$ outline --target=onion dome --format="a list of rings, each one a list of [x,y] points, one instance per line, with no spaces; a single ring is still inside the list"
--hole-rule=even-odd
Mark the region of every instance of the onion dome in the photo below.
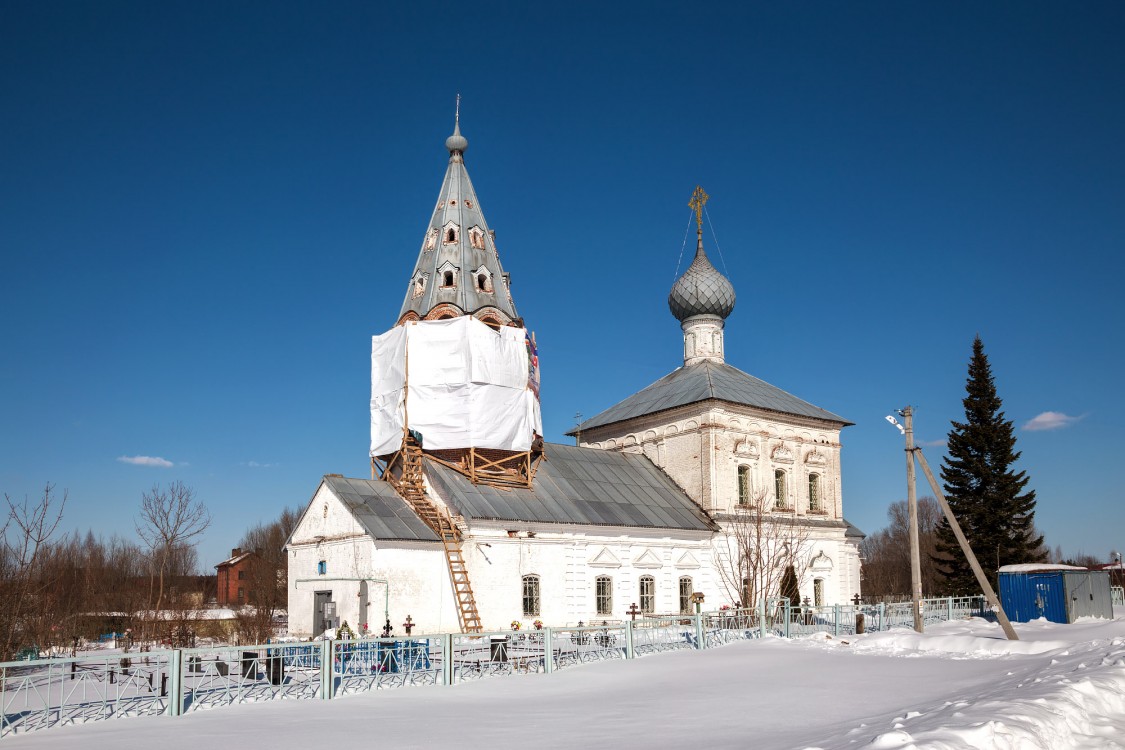
[[[467,139],[462,136],[459,129],[459,116],[455,122],[455,128],[453,134],[445,140],[445,145],[451,154],[458,152],[463,153],[468,147]]]
[[[689,317],[704,315],[711,315],[726,319],[734,309],[736,297],[733,287],[729,280],[712,265],[704,252],[701,232],[700,233],[694,260],[685,272],[674,283],[668,298],[669,307],[673,315],[682,322]]]

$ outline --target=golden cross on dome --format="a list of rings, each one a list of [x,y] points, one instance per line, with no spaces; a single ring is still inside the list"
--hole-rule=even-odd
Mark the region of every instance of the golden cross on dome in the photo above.
[[[693,193],[688,205],[692,208],[696,215],[698,232],[702,233],[702,216],[703,208],[709,197],[702,187],[697,185]]]

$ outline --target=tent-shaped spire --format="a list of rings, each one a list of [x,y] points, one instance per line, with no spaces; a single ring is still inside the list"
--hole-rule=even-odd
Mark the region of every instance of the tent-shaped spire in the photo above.
[[[416,264],[411,275],[398,322],[410,319],[437,319],[468,314],[486,321],[504,325],[518,318],[509,288],[509,279],[501,267],[493,234],[486,221],[464,163],[468,142],[459,132],[459,107],[454,132],[444,143],[450,155],[448,166],[433,215],[424,235]]]

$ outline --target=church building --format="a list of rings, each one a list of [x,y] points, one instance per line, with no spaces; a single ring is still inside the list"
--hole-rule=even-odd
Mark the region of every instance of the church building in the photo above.
[[[449,157],[445,178],[406,286],[405,299],[391,330],[373,339],[372,478],[323,477],[286,546],[289,562],[289,628],[292,635],[316,635],[345,621],[359,633],[399,627],[408,616],[419,632],[499,630],[540,620],[549,626],[625,619],[631,606],[650,614],[691,612],[691,594],[703,593],[707,609],[777,597],[783,584],[813,604],[842,603],[859,592],[858,531],[843,519],[839,432],[851,423],[726,364],[722,330],[735,305],[734,287],[710,263],[703,247],[701,215],[706,196],[698,188],[692,202],[699,223],[695,261],[674,284],[668,304],[684,330],[683,366],[572,430],[577,445],[543,444],[538,405],[538,367],[533,338],[524,331],[508,277],[463,160],[468,144],[457,124],[445,144]],[[427,362],[460,358],[490,362],[487,375],[460,378],[445,364],[427,373]]]

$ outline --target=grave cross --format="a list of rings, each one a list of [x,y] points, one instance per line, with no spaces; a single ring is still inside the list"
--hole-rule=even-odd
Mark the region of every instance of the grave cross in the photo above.
[[[635,621],[636,616],[641,613],[636,604],[637,603],[632,603],[626,613],[630,615],[632,621]]]
[[[408,614],[404,623],[403,624],[407,636],[411,636],[411,631],[414,625],[411,616]]]

